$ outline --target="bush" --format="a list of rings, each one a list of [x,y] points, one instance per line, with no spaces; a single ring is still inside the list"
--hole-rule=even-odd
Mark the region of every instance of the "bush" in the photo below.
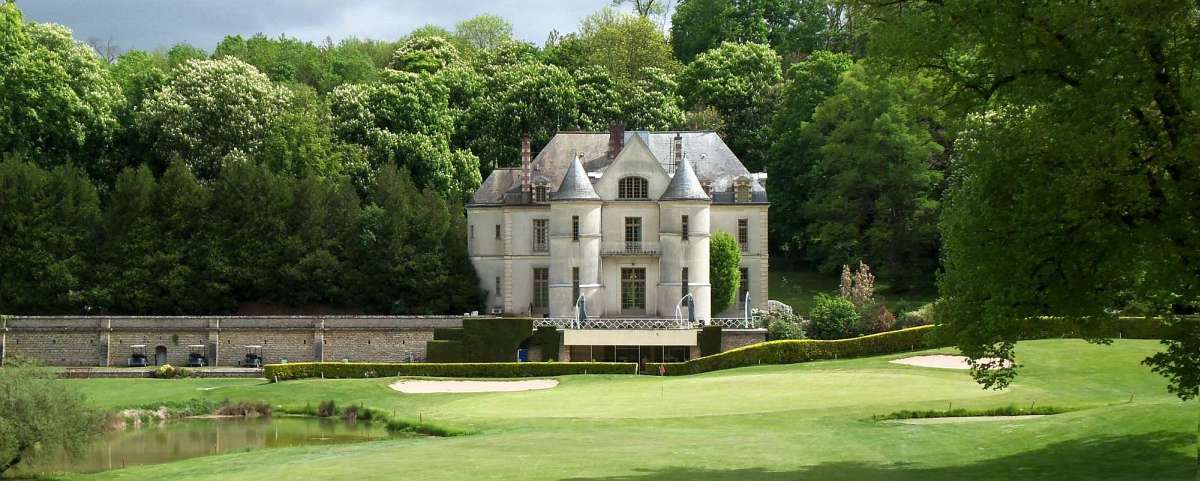
[[[763,364],[789,364],[816,360],[833,359],[885,354],[937,347],[934,325],[913,328],[847,339],[833,340],[793,340],[771,341],[755,344],[684,362],[666,364],[668,375],[684,375]]]
[[[767,340],[773,340],[803,339],[805,337],[803,328],[800,323],[802,318],[783,311],[767,311],[765,312],[760,312],[761,317],[765,323],[768,333]]]
[[[1033,406],[1026,408],[1010,405],[1005,407],[981,409],[968,409],[926,410],[922,411],[910,410],[902,410],[883,415],[872,416],[876,420],[893,420],[950,417],[1008,416],[1051,415],[1065,413],[1071,410],[1052,406]]]
[[[871,334],[885,332],[895,329],[896,321],[896,317],[884,305],[879,305],[877,309],[873,309],[869,319],[866,319],[860,331]]]
[[[193,375],[193,373],[190,369],[178,367],[174,367],[169,364],[164,364],[156,369],[152,375],[156,378],[164,379],[183,378],[189,377]]]
[[[463,342],[450,340],[435,340],[426,342],[426,361],[434,363],[460,363],[466,361],[463,346]]]
[[[333,400],[326,400],[320,402],[316,412],[316,416],[321,417],[331,417],[337,414],[336,402]]]
[[[809,335],[815,339],[840,339],[852,336],[860,317],[853,303],[846,299],[822,293],[815,296],[810,314]]]
[[[576,362],[566,363],[551,362],[533,363],[333,363],[311,362],[306,363],[271,364],[264,367],[264,376],[268,379],[286,380],[317,377],[334,378],[351,378],[412,376],[474,378],[506,378],[539,377],[584,374],[636,374],[637,363]]]
[[[896,327],[903,328],[934,324],[932,315],[934,303],[927,303],[914,310],[902,313],[897,320]]]
[[[271,416],[272,410],[270,405],[261,401],[247,401],[231,402],[226,399],[214,412],[214,414],[225,416],[239,416],[248,417]]]

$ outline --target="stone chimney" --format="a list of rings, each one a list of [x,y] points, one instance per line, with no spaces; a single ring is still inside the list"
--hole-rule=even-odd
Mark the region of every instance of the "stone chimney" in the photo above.
[[[682,163],[683,158],[682,141],[681,133],[676,133],[673,142],[673,158],[670,166],[669,173],[674,174]]]
[[[531,159],[532,159],[529,134],[527,133],[522,135],[521,144],[521,165],[522,173],[521,182],[523,192],[531,192]]]
[[[621,122],[614,122],[610,124],[608,148],[607,156],[610,160],[616,157],[623,147],[625,128],[624,124]]]

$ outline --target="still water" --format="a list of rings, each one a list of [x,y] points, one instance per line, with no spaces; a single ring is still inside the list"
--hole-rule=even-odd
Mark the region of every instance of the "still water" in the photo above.
[[[86,449],[82,457],[71,459],[64,456],[45,457],[17,469],[19,474],[40,474],[66,471],[81,472],[95,472],[137,465],[163,463],[201,456],[268,448],[310,445],[350,443],[387,438],[389,434],[381,423],[352,423],[336,420],[301,417],[274,417],[251,419],[192,419],[172,421],[137,429],[106,433]]]

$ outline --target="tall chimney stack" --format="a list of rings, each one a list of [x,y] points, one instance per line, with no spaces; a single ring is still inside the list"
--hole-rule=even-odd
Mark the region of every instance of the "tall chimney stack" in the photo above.
[[[527,192],[531,191],[531,155],[530,138],[528,132],[522,135],[521,144],[522,191]]]
[[[610,124],[609,134],[608,153],[607,157],[611,160],[616,157],[623,147],[625,126],[623,122],[614,122]]]
[[[682,163],[683,158],[682,143],[682,138],[680,133],[676,133],[673,142],[673,157],[670,168],[670,173],[674,174]]]

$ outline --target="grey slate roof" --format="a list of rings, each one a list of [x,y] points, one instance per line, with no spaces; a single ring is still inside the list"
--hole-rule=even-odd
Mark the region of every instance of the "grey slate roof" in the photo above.
[[[733,185],[736,179],[742,176],[750,177],[750,173],[723,141],[715,132],[691,131],[664,131],[660,132],[626,131],[625,144],[634,135],[641,136],[659,162],[665,166],[671,159],[672,144],[676,133],[681,136],[683,150],[697,178],[701,183],[712,182],[712,203],[734,203]],[[600,177],[612,162],[607,156],[608,132],[558,132],[542,149],[532,161],[532,178],[546,177],[551,185],[560,185],[577,156],[582,156],[581,166],[593,177]],[[527,197],[520,191],[520,168],[506,168],[493,171],[476,192],[472,200],[474,205],[527,203]],[[765,189],[757,181],[751,179],[752,202],[763,203],[768,201]]]
[[[681,165],[674,175],[660,199],[662,201],[689,200],[709,200],[709,196],[704,191],[688,159],[684,158]]]
[[[594,189],[585,169],[579,159],[575,158],[571,162],[556,192],[553,194],[552,199],[557,201],[570,200],[601,200]]]

